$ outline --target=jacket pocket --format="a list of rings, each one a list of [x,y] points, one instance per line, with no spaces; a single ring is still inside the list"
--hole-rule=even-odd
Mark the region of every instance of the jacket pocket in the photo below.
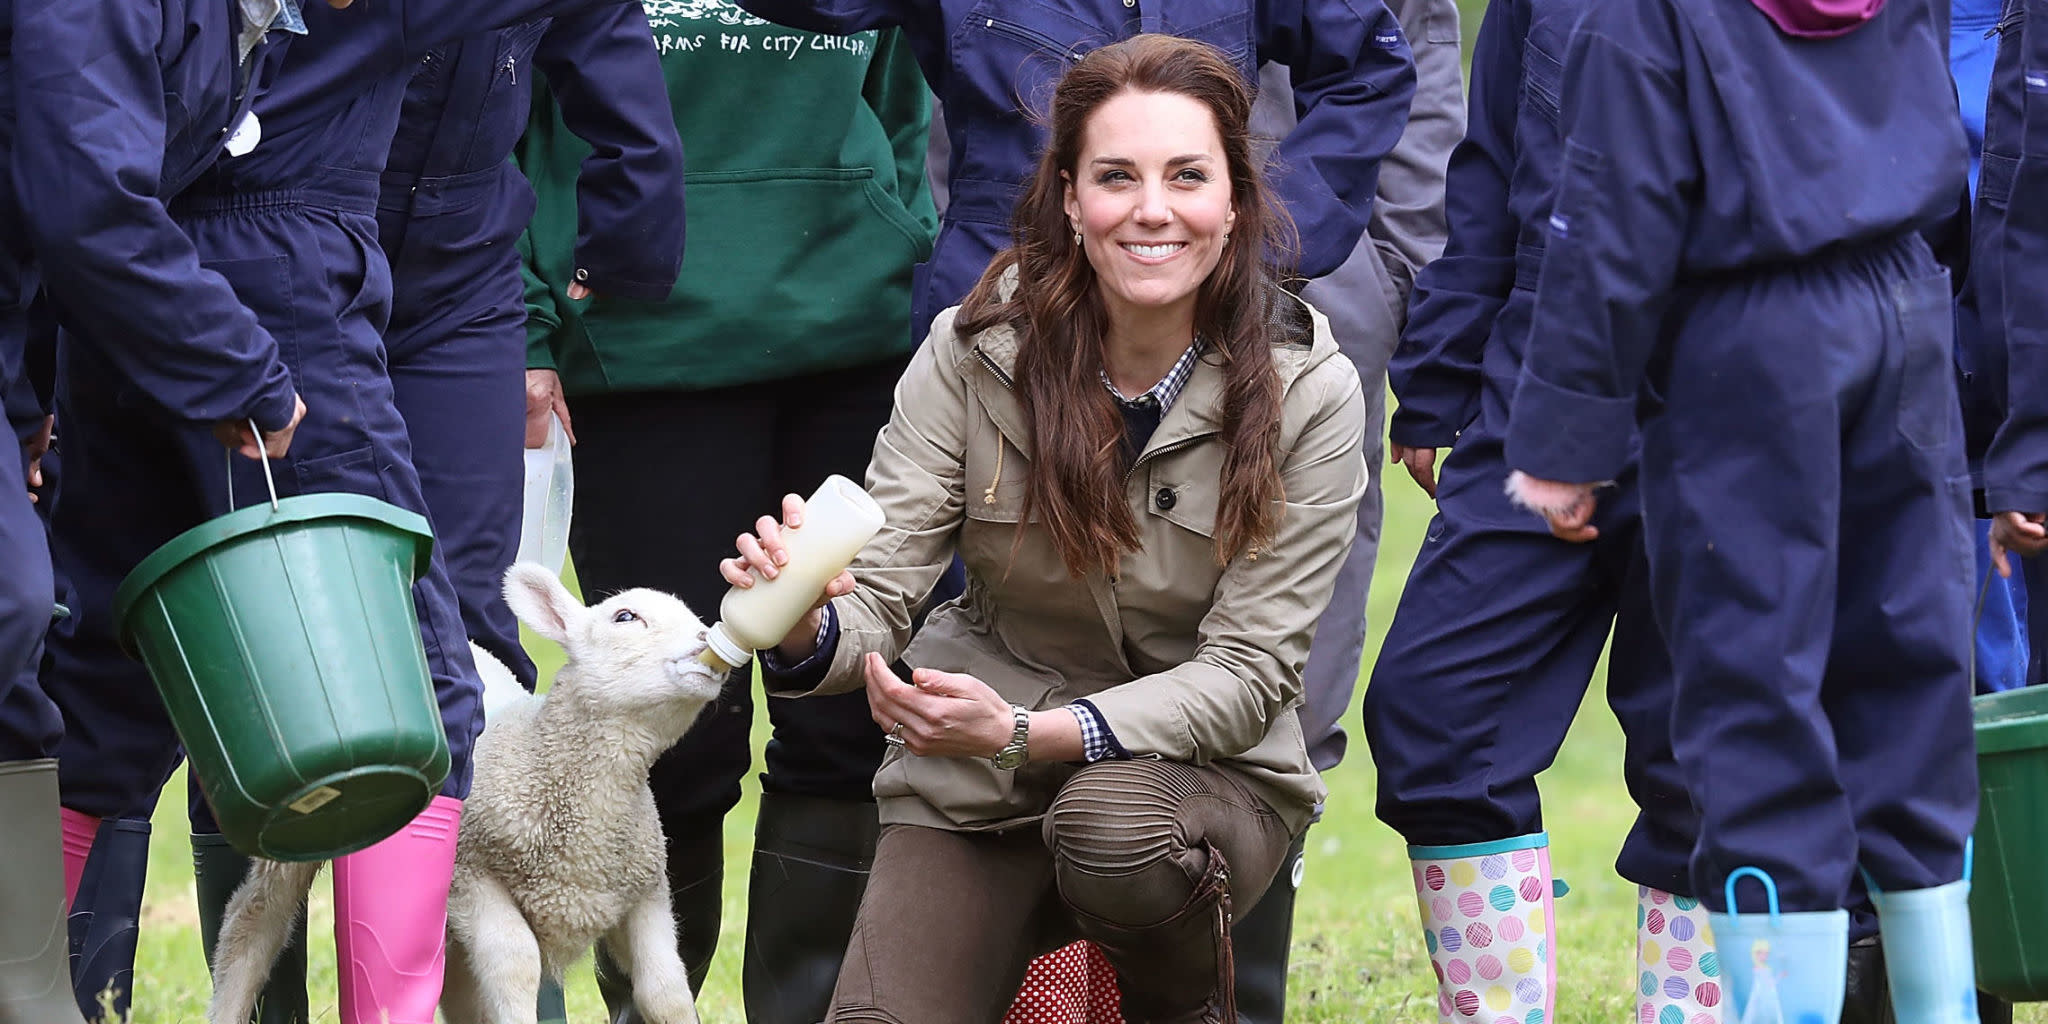
[[[1935,450],[1951,443],[1961,422],[1953,372],[1952,336],[1954,323],[1948,275],[1944,273],[1898,283],[1894,288],[1899,346],[1897,429],[1905,439],[1920,449]]]
[[[290,256],[279,254],[252,258],[208,261],[201,263],[202,269],[216,273],[226,280],[240,302],[254,314],[258,322],[276,341],[282,359],[291,367],[299,366],[295,294]]]
[[[1065,70],[1089,51],[1115,39],[1104,26],[1064,14],[1042,0],[981,0],[962,18],[950,41],[955,75],[982,92],[1013,99],[1020,118],[1049,111],[1054,87]]]

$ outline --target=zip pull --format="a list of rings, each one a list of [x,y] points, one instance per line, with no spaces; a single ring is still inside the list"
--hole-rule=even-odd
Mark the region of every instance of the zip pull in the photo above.
[[[2003,35],[2020,27],[2025,21],[2025,9],[2023,4],[2005,13],[1992,28],[1985,32],[1983,38],[1989,39]]]
[[[517,62],[515,58],[506,58],[504,70],[510,75],[510,84],[517,85]]]

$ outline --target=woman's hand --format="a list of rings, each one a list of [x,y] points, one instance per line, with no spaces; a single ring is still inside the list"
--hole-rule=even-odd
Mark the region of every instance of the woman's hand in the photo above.
[[[721,576],[733,586],[746,589],[757,584],[756,572],[762,580],[774,580],[779,574],[780,568],[788,563],[788,555],[781,531],[801,527],[806,503],[798,494],[784,496],[781,522],[770,516],[763,516],[756,522],[754,533],[742,533],[735,539],[739,556],[722,560],[719,565]],[[787,663],[802,661],[814,653],[824,605],[833,599],[853,592],[856,583],[850,572],[844,570],[828,582],[823,592],[776,648],[778,656]]]
[[[908,683],[895,674],[879,653],[869,653],[864,666],[871,714],[878,726],[916,755],[930,757],[993,757],[1009,744],[1016,725],[1011,705],[984,682],[970,675],[918,668]]]

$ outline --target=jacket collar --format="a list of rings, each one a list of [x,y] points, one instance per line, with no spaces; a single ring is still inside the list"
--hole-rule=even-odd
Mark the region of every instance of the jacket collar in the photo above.
[[[966,340],[971,352],[969,358],[979,361],[986,375],[970,375],[970,380],[988,379],[992,387],[976,387],[983,404],[1000,430],[1020,452],[1028,452],[1029,425],[1014,390],[1019,340],[1014,328],[1001,324]],[[1224,391],[1224,377],[1218,353],[1211,349],[1198,360],[1179,398],[1165,412],[1158,427],[1134,466],[1155,452],[1180,445],[1220,430]],[[1305,370],[1339,353],[1327,320],[1299,297],[1283,290],[1277,294],[1275,315],[1299,318],[1304,313],[1312,327],[1313,339],[1310,345],[1276,346],[1273,355],[1283,397]],[[1010,268],[999,285],[1005,298],[1015,289],[1016,269]]]

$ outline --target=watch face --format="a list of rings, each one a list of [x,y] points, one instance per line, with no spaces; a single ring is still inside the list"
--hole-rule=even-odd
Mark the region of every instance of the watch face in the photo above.
[[[1000,752],[992,759],[995,767],[1002,770],[1014,770],[1020,767],[1025,763],[1027,756],[1026,751],[1022,749],[1006,749]]]

